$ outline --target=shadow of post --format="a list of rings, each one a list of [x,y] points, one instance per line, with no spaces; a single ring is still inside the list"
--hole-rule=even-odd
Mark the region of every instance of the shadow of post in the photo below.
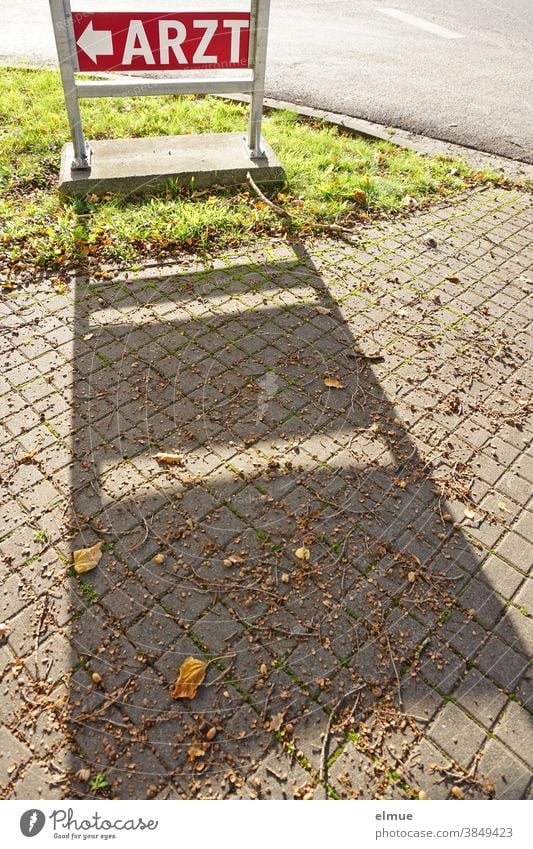
[[[454,775],[429,771],[428,761],[446,765],[448,752],[467,774],[501,706],[486,678],[470,667],[500,602],[477,575],[481,558],[454,523],[436,485],[432,463],[422,457],[379,382],[388,365],[366,354],[303,245],[268,260],[174,274],[155,270],[136,280],[77,282],[73,398],[75,441],[70,519],[73,551],[102,540],[104,555],[96,571],[72,579],[79,607],[71,633],[75,669],[70,684],[70,725],[77,752],[72,768],[105,774],[100,792],[118,798],[149,798],[164,794],[265,798],[318,794],[321,777],[341,796],[408,798],[425,788],[434,799],[448,794]],[[206,680],[193,701],[173,701],[168,692],[181,663],[189,654],[210,660]],[[454,734],[455,707],[449,695],[461,677],[465,682],[471,729]],[[474,797],[491,796],[490,782],[465,779],[461,786]],[[183,458],[170,466],[155,460],[157,452],[174,452]],[[431,722],[444,705],[449,737]],[[90,795],[86,782],[73,781],[70,797]]]

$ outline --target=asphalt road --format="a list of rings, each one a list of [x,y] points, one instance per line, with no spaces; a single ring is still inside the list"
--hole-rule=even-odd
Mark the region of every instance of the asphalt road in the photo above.
[[[533,61],[533,11],[530,0],[389,0],[393,5],[376,0],[272,0],[272,4],[267,93],[270,97],[346,114],[527,162],[533,163]],[[0,61],[55,62],[55,53],[47,0],[1,0]],[[182,8],[185,0],[73,0],[74,9],[119,9]],[[212,0],[211,8],[245,8],[245,0]],[[206,8],[206,0],[194,0],[193,7]]]

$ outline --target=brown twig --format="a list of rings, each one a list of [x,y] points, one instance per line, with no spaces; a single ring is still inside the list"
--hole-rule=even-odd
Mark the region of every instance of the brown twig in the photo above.
[[[396,679],[397,685],[398,699],[399,709],[403,714],[403,705],[401,693],[401,684],[399,675],[396,664],[394,658],[390,641],[388,634],[387,633],[386,639],[391,661],[394,671]]]
[[[257,185],[248,171],[246,177],[247,181],[252,189],[259,198],[264,203],[282,217],[292,220],[292,215],[284,209],[270,200],[261,190]]]
[[[343,703],[352,695],[364,688],[364,685],[358,685],[340,698],[330,713],[327,724],[322,747],[319,771],[319,782],[325,786],[327,782],[327,763],[332,725],[336,715]],[[350,717],[352,716],[359,700],[359,695],[351,712]],[[329,798],[327,792],[325,798]]]
[[[265,205],[282,217],[294,223],[295,219],[289,212],[273,202],[265,195],[257,185],[249,172],[247,172],[246,179],[253,191]],[[346,234],[353,236],[353,231],[334,223],[329,223],[309,222],[309,226],[331,232]]]

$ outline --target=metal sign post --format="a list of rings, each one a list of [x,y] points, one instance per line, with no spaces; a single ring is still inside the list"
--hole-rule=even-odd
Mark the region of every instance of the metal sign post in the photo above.
[[[251,0],[250,13],[222,12],[174,13],[82,12],[72,13],[70,0],[49,0],[74,152],[71,167],[75,172],[91,169],[91,149],[84,137],[79,101],[84,98],[176,94],[217,94],[250,93],[251,101],[247,149],[251,161],[265,157],[261,136],[270,4],[270,0]],[[80,80],[75,75],[80,73],[153,72],[179,70],[180,77],[162,79],[129,77],[95,80]],[[213,69],[209,76],[194,75],[195,70]]]
[[[70,4],[70,0],[49,0],[60,69],[66,105],[74,150],[74,158],[71,165],[74,170],[82,170],[90,168],[90,148],[85,141],[79,103],[77,86],[75,74],[78,68],[77,63],[77,55]]]

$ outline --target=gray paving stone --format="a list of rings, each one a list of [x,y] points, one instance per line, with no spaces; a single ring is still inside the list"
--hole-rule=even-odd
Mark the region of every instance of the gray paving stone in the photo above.
[[[341,799],[355,799],[360,798],[364,799],[375,798],[375,785],[372,774],[371,761],[365,754],[359,751],[354,743],[350,741],[346,745],[341,754],[335,761],[328,771],[328,779],[330,784]]]
[[[524,741],[530,739],[531,735],[531,717],[529,713],[516,703],[511,701],[505,709],[495,729],[495,736],[517,756],[528,764],[530,768],[533,767],[533,761],[530,750],[524,747]]]
[[[476,663],[482,671],[486,672],[497,684],[508,690],[514,689],[528,665],[526,658],[500,640],[497,636],[493,635],[489,639],[476,658]],[[517,647],[521,647],[518,640]]]
[[[244,633],[242,626],[231,617],[227,610],[220,605],[218,605],[201,618],[198,622],[194,624],[194,633],[207,647],[211,652],[220,653],[231,651],[231,646],[236,641],[236,636],[242,637]]]
[[[141,614],[151,608],[153,601],[150,595],[144,587],[137,581],[133,579],[129,579],[113,590],[105,595],[101,603],[102,605],[112,618],[124,623],[132,620],[136,618]]]
[[[168,688],[163,677],[150,668],[145,668],[136,676],[132,687],[128,687],[128,692],[122,703],[121,709],[131,720],[138,729],[146,724],[152,723],[169,702]]]
[[[410,714],[425,722],[429,722],[441,705],[441,698],[437,692],[426,684],[420,677],[406,675],[401,680],[401,690],[403,709],[406,714]]]
[[[11,798],[15,800],[35,800],[42,799],[47,800],[62,799],[62,792],[60,786],[54,783],[52,774],[47,772],[38,763],[33,762],[30,767],[26,770],[22,778],[15,784]]]
[[[533,653],[533,619],[526,615],[522,607],[518,608],[510,605],[506,609],[505,614],[498,624],[495,630],[498,635],[518,652],[523,654],[526,658],[530,658]]]
[[[533,564],[533,544],[518,534],[510,532],[504,538],[502,542],[497,545],[496,552],[499,556],[504,558],[526,574],[530,571]],[[533,519],[532,517],[530,533],[533,537]]]
[[[468,660],[475,655],[486,638],[486,633],[483,627],[461,612],[455,610],[448,621],[442,626],[441,633],[441,637],[447,640],[450,645],[464,658]]]
[[[517,533],[522,537],[531,542],[533,536],[532,525],[532,518],[530,513],[524,510],[520,512],[519,518],[517,520],[513,525],[512,530]],[[517,540],[517,546],[521,545]],[[520,552],[521,548],[518,549]]]
[[[453,759],[466,768],[486,737],[485,732],[454,704],[448,703],[434,721],[428,730],[428,736]]]
[[[27,664],[29,668],[35,675],[37,679],[47,682],[56,682],[61,678],[68,675],[79,662],[78,655],[73,649],[67,637],[62,632],[56,632],[41,643],[27,659]]]
[[[505,601],[493,588],[486,580],[479,580],[475,577],[460,596],[461,604],[466,611],[474,611],[475,619],[479,621],[484,628],[489,628],[493,627],[505,611]]]
[[[506,695],[500,690],[488,679],[482,675],[475,669],[471,669],[454,692],[454,698],[479,722],[490,730],[493,726],[499,713],[507,702]]]
[[[496,740],[489,740],[480,759],[478,770],[479,774],[488,779],[495,785],[495,799],[525,799],[531,776],[529,770],[505,748]]]
[[[157,607],[150,610],[134,625],[126,630],[126,636],[138,652],[153,657],[159,657],[166,650],[176,642],[183,633],[174,619],[161,608]]]
[[[288,800],[298,798],[302,787],[313,786],[309,773],[305,771],[298,761],[288,756],[278,747],[269,757],[265,758],[253,776],[249,779],[236,798],[271,800]]]
[[[128,746],[127,752],[120,757],[112,766],[106,770],[106,774],[112,783],[113,796],[119,799],[152,799],[156,797],[168,780],[168,772],[164,766],[146,746],[138,743]]]
[[[21,767],[28,762],[31,756],[31,752],[27,746],[18,739],[6,728],[2,727],[0,730],[0,784],[5,785],[17,775]]]
[[[491,555],[483,565],[479,574],[480,578],[486,582],[496,591],[507,600],[511,599],[524,580],[524,575],[517,571],[500,559]]]

